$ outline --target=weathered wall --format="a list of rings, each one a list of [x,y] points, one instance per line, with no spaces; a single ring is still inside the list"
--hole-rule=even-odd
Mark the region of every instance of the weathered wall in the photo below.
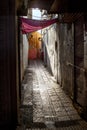
[[[49,27],[45,30],[44,29],[43,41],[45,45],[44,48],[44,56],[45,66],[46,64],[50,72],[54,75],[54,53],[55,45],[56,37],[56,33],[53,25]]]
[[[73,72],[73,67],[69,66],[69,64],[72,64],[73,66],[74,62],[74,35],[73,24],[60,24],[59,29],[59,47],[60,55],[59,53],[60,59],[60,67],[61,71],[60,69],[61,73],[61,83],[62,87],[70,96],[71,98],[73,95],[73,82],[74,84],[73,76],[74,76],[73,74],[74,70]]]
[[[84,90],[83,88],[84,92],[83,90],[84,94],[83,93],[84,97],[83,101],[84,99],[83,104],[84,102],[83,106],[84,104],[83,111],[83,115],[86,120],[87,120],[87,16],[84,17],[85,20],[85,24],[83,24],[84,34],[84,73],[83,71],[84,77],[84,87],[83,85]]]
[[[61,53],[60,53],[60,45],[62,44],[60,43],[60,30],[59,30],[60,24],[56,24],[56,43],[57,45],[55,47],[56,48],[56,51],[55,51],[56,54],[55,55],[56,57],[55,57],[55,60],[56,62],[55,63],[56,63],[55,72],[56,73],[55,77],[57,79],[57,82],[60,84],[61,87],[61,68],[60,68],[60,55]],[[57,53],[56,52],[57,52]]]
[[[85,94],[85,90],[84,92],[85,86],[85,78],[84,73],[85,75],[84,70],[84,31],[83,29],[84,25],[83,27],[84,23],[84,18],[82,15],[80,18],[75,21],[74,26],[75,33],[74,46],[75,50],[74,48],[75,52],[74,50],[74,76],[75,82],[74,86],[76,87],[74,87],[75,93],[75,98],[76,102],[80,104],[82,106],[84,106],[85,102],[84,104]]]
[[[20,31],[20,69],[21,81],[22,81],[24,74],[26,68],[28,64],[28,53],[29,45],[27,36],[24,34],[23,35]]]
[[[86,116],[87,118],[87,19],[84,24],[84,20],[83,16],[77,20],[75,24],[60,24],[59,27],[59,55],[60,59],[61,83],[62,88],[67,92],[67,93],[75,102],[79,104],[79,108],[81,105],[82,109],[82,112],[84,117],[87,119]]]
[[[86,18],[84,28],[84,62],[85,74],[84,72],[85,76],[85,93],[86,99],[85,97],[86,107],[87,107],[87,101],[86,103],[87,95],[87,15]],[[87,108],[86,108],[86,109],[87,109]]]
[[[26,68],[28,64],[28,52],[29,46],[28,39],[25,33],[23,36],[23,70],[25,71]]]
[[[84,66],[87,71],[87,22],[84,26]]]
[[[45,54],[44,59],[46,65],[47,63],[47,66],[54,76],[56,80],[70,95],[71,96],[74,94],[72,93],[73,87],[73,75],[74,71],[73,73],[73,68],[68,65],[69,63],[74,64],[74,40],[73,42],[74,34],[73,25],[71,24],[72,25],[62,24],[55,24],[51,26],[44,31],[44,37],[43,37],[45,45],[44,48],[44,56]]]
[[[20,122],[21,117],[20,119],[21,114],[20,116],[20,111],[21,97],[21,83],[23,79],[24,73],[25,70],[28,64],[28,50],[29,46],[27,36],[26,35],[22,35],[22,33],[20,29],[20,25],[19,18],[20,17],[16,16],[16,68],[17,76],[16,74],[17,84],[17,89],[16,87],[17,91],[17,119],[19,124]]]
[[[83,111],[83,115],[84,115],[86,119],[87,111],[87,16],[84,24],[84,17],[82,16],[77,20],[76,19],[75,23],[66,24],[62,23],[54,25],[44,30],[43,41],[45,45],[44,48],[44,61],[47,66],[54,76],[56,80],[61,86],[64,90],[70,97],[73,100],[81,106],[82,106]]]

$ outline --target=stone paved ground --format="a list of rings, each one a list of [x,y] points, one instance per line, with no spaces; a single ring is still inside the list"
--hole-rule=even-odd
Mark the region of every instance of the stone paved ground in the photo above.
[[[18,130],[59,130],[87,130],[87,123],[83,120],[81,118],[73,106],[72,102],[70,99],[64,92],[61,88],[55,81],[51,75],[40,61],[36,61],[32,60],[34,61],[30,61],[29,66],[26,70],[24,80],[23,79],[21,94],[22,92],[22,100],[20,109],[21,113],[21,126],[16,129]]]

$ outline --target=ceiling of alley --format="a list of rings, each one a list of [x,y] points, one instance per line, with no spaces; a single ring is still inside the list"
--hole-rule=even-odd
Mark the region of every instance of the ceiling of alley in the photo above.
[[[30,8],[36,8],[47,10],[48,13],[51,14],[64,14],[60,16],[62,16],[62,21],[60,22],[72,22],[73,19],[73,21],[83,13],[86,13],[87,11],[87,9],[85,1],[84,2],[81,0],[16,0],[17,2],[17,6],[18,14],[21,15],[25,15],[27,14],[27,10]]]
[[[23,9],[23,4],[27,5],[27,8],[37,8],[46,10],[50,13],[71,13],[82,12],[86,12],[87,11],[86,2],[87,1],[79,0],[16,0],[17,2],[17,7],[19,4],[19,8],[21,6],[23,11],[24,7]]]
[[[36,8],[34,7],[38,8],[37,7],[41,9],[45,9],[49,11],[47,12],[54,13],[58,13],[71,12],[71,13],[76,12],[82,12],[87,11],[87,9],[85,5],[86,4],[84,0],[84,2],[81,0],[28,0],[28,7],[29,7],[33,8],[31,7]]]

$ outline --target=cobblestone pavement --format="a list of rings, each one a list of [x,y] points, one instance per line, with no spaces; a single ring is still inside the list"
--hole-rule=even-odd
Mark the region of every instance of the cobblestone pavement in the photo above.
[[[70,99],[64,92],[61,88],[55,81],[51,75],[40,61],[36,61],[32,60],[34,61],[30,61],[29,66],[26,70],[24,78],[22,85],[22,91],[21,89],[22,97],[22,101],[20,111],[21,109],[21,127],[17,128],[17,130],[58,130],[87,130],[87,123],[83,120],[81,118],[73,106],[72,102]]]

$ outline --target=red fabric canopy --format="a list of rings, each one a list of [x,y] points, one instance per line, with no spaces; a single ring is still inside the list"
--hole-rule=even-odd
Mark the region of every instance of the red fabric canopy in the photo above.
[[[21,18],[21,29],[23,34],[30,33],[28,32],[33,32],[44,28],[50,26],[50,25],[55,23],[59,20],[56,18],[57,19],[47,20],[34,20],[26,18],[21,17],[20,20]]]

